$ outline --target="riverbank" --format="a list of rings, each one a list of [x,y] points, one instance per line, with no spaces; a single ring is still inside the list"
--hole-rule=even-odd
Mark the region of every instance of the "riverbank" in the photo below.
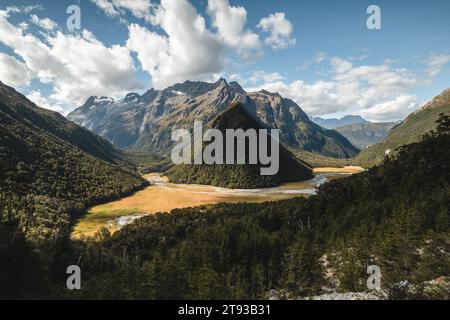
[[[275,188],[253,189],[230,189],[201,185],[172,184],[166,178],[157,173],[148,174],[144,176],[152,185],[130,196],[91,208],[87,213],[78,220],[73,229],[72,238],[77,239],[94,236],[103,226],[113,232],[143,216],[163,212],[169,212],[174,209],[184,208],[224,202],[231,203],[251,202],[252,203],[282,200],[300,196],[308,196],[315,193],[318,186],[328,181],[360,172],[362,168],[358,171],[354,166],[344,168],[319,168],[315,171],[316,175],[313,179],[299,182],[287,183]]]

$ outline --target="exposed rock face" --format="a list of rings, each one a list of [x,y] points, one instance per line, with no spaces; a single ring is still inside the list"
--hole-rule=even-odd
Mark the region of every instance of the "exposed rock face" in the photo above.
[[[243,104],[247,113],[270,128],[279,128],[281,132],[281,140],[287,145],[295,149],[319,153],[329,156],[347,158],[355,155],[358,151],[347,139],[335,131],[325,129],[310,121],[308,117],[296,103],[291,100],[283,98],[278,94],[265,91],[253,93],[248,93],[236,82],[227,83],[223,78],[216,83],[194,82],[189,81],[169,87],[160,91],[152,89],[141,96],[135,93],[128,94],[125,98],[118,100],[92,97],[87,100],[85,104],[68,115],[69,119],[101,135],[120,148],[155,152],[167,154],[173,145],[170,138],[172,130],[178,128],[192,128],[195,120],[200,120],[207,124],[223,112],[231,102],[237,101]]]
[[[379,291],[352,292],[347,292],[343,293],[335,292],[327,293],[315,296],[305,297],[296,297],[284,290],[276,291],[278,290],[271,290],[266,294],[266,299],[271,300],[386,300],[387,298],[386,293]]]

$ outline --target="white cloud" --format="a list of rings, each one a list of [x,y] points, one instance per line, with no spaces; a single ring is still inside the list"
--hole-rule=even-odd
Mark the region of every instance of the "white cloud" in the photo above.
[[[290,21],[286,18],[285,13],[278,12],[270,15],[264,18],[259,22],[258,27],[269,34],[265,39],[265,43],[271,46],[275,50],[279,49],[283,49],[295,44],[296,40],[291,37],[293,31],[293,27]]]
[[[127,43],[127,48],[136,53],[143,70],[149,73],[152,79],[152,85],[159,89],[175,83],[187,80],[212,80],[225,69],[228,56],[239,58],[246,63],[258,60],[263,54],[263,47],[259,35],[251,31],[247,26],[247,10],[241,6],[231,6],[228,0],[208,0],[206,14],[210,17],[211,27],[207,26],[206,20],[188,0],[161,0],[159,4],[153,3],[149,0],[140,0],[136,2],[128,0],[90,0],[104,11],[107,15],[124,19],[126,13],[130,12],[136,17],[144,19],[151,24],[152,28],[137,24],[128,24],[129,36]],[[262,20],[261,28],[270,34],[266,41],[275,47],[280,48],[292,44],[294,40],[289,38],[293,29],[291,24],[281,12]]]
[[[127,48],[117,45],[108,47],[98,40],[89,32],[84,30],[81,35],[66,34],[59,32],[53,35],[46,35],[45,41],[41,40],[19,27],[12,25],[8,20],[8,12],[0,10],[0,42],[12,49],[16,55],[21,57],[24,61],[30,74],[44,83],[53,84],[53,91],[51,98],[66,104],[81,104],[89,95],[122,95],[129,91],[140,88],[140,84],[135,79],[134,62]]]
[[[31,13],[29,12],[41,10],[44,8],[40,5],[28,5],[26,6],[8,6],[5,11],[6,11],[7,14],[13,13],[20,14],[18,13],[24,14]]]
[[[202,80],[211,79],[212,75],[221,72],[224,68],[226,48],[218,37],[206,28],[204,18],[198,14],[195,8],[188,2],[184,0],[162,0],[153,22],[165,31],[166,35],[162,35],[135,24],[129,26],[129,38],[126,44],[130,50],[137,52],[142,68],[152,76],[153,85],[157,88],[162,88],[177,82],[188,80]]]
[[[62,113],[64,112],[64,110],[62,106],[56,103],[51,103],[44,97],[43,96],[39,90],[33,90],[28,94],[26,96],[27,98],[38,106],[46,109],[51,110]]]
[[[346,71],[350,70],[352,67],[353,66],[351,62],[348,61],[337,57],[333,57],[331,60],[331,64],[333,67],[336,73],[343,73]]]
[[[268,73],[264,71],[257,71],[252,74],[249,79],[251,83],[255,84],[257,83],[264,82],[262,83],[274,82],[284,80],[284,77],[280,74],[278,72]]]
[[[57,23],[52,20],[48,18],[41,19],[36,15],[31,15],[31,22],[40,27],[46,30],[53,30],[57,27]]]
[[[248,91],[256,91],[262,89],[279,93],[294,100],[309,114],[315,116],[347,111],[354,113],[354,109],[360,110],[359,114],[363,115],[370,120],[395,120],[402,119],[405,115],[410,113],[413,109],[418,107],[415,97],[408,94],[408,90],[419,81],[415,75],[405,69],[393,69],[388,65],[362,66],[355,67],[347,59],[334,58],[330,60],[334,71],[333,79],[326,81],[319,81],[309,84],[299,80],[291,82],[279,81],[267,82],[252,88],[244,88]]]
[[[301,65],[301,66],[297,68],[297,70],[302,71],[306,70],[307,68],[313,64],[317,64],[318,65],[325,61],[327,57],[326,53],[322,52],[316,52],[316,53],[313,58],[308,60]]]
[[[245,54],[246,50],[253,50],[258,49],[262,46],[258,35],[246,29],[247,19],[247,10],[243,7],[232,7],[227,0],[209,0],[208,3],[207,11],[211,18],[214,26],[218,31],[219,38],[229,46],[237,49]]]
[[[30,81],[30,75],[27,66],[13,57],[0,52],[0,80],[6,84],[13,87],[29,85]]]
[[[417,107],[417,97],[414,95],[401,95],[392,100],[385,102],[377,104],[367,109],[364,109],[356,113],[367,119],[374,121],[386,121],[402,119],[414,111]]]
[[[441,73],[445,66],[450,63],[450,54],[442,53],[444,54],[433,55],[429,56],[426,60],[425,63],[427,66],[427,73],[430,77],[434,77]]]
[[[98,6],[102,10],[110,17],[120,17],[122,22],[126,22],[123,17],[128,12],[129,12],[136,17],[142,19],[149,21],[151,20],[151,14],[153,6],[150,0],[91,0],[91,2]]]

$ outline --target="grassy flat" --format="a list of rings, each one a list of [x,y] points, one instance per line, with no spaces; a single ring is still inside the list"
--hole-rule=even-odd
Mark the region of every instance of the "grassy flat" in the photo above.
[[[78,220],[73,229],[72,238],[77,239],[92,236],[115,219],[126,216],[154,214],[160,212],[170,212],[171,210],[225,202],[230,203],[240,203],[244,202],[253,203],[282,200],[302,196],[302,194],[294,191],[306,190],[303,196],[307,196],[309,191],[313,190],[318,182],[311,180],[299,182],[287,183],[275,188],[251,190],[235,190],[202,185],[169,184],[167,179],[156,174],[149,174],[144,177],[155,184],[128,197],[93,207],[82,217]],[[353,173],[360,172],[363,168],[353,167],[344,168],[320,168],[314,171],[318,174],[325,173],[337,173],[327,176],[327,180],[338,178]],[[114,226],[109,225],[108,229],[112,232],[117,231]]]

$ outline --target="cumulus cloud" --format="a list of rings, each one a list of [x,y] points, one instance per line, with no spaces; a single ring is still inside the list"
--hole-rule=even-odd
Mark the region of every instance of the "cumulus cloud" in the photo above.
[[[285,13],[278,12],[270,15],[264,18],[259,22],[258,27],[269,34],[265,39],[264,42],[269,45],[275,50],[282,49],[286,48],[292,45],[295,45],[296,41],[295,39],[291,38],[293,31],[293,27],[290,21],[286,18]]]
[[[258,35],[246,28],[247,20],[247,10],[243,7],[231,7],[228,0],[209,0],[208,3],[207,11],[211,18],[214,26],[218,31],[219,38],[230,47],[237,48],[242,53],[246,54],[246,50],[253,50],[261,48],[261,43]]]
[[[0,74],[8,83],[19,86],[29,84],[31,80],[36,79],[45,84],[51,85],[53,89],[48,99],[64,105],[80,105],[89,95],[99,95],[118,96],[143,87],[136,80],[135,61],[131,53],[136,53],[137,59],[143,70],[151,76],[153,87],[160,88],[187,80],[213,80],[223,72],[228,60],[250,62],[262,56],[263,43],[259,35],[248,28],[247,10],[243,7],[230,5],[229,0],[208,0],[205,13],[210,19],[206,20],[188,0],[162,0],[158,2],[149,0],[90,0],[108,16],[119,18],[123,22],[130,15],[148,22],[145,26],[137,24],[127,24],[129,36],[125,44],[106,45],[87,30],[74,34],[66,34],[53,20],[31,13],[36,10],[42,10],[41,6],[10,7],[0,11],[0,43],[12,51],[15,56],[1,56],[2,69]],[[277,49],[284,48],[295,43],[291,36],[293,32],[292,24],[288,21],[283,13],[276,13],[261,20],[258,30],[266,34],[265,43]],[[285,79],[277,73],[255,73],[250,81],[255,82],[280,81]],[[29,14],[29,21],[12,23],[11,14]],[[39,30],[29,27],[28,23],[38,26]],[[34,92],[35,99],[39,96]]]
[[[442,53],[444,54],[433,55],[429,56],[426,60],[425,63],[427,66],[427,73],[430,77],[434,77],[441,73],[445,66],[450,63],[450,54]]]
[[[151,12],[153,7],[154,7],[150,0],[91,0],[91,2],[98,6],[102,10],[110,17],[120,17],[121,21],[125,22],[123,16],[125,16],[127,12],[131,13],[135,17],[149,21],[151,20]]]
[[[52,30],[56,29],[57,25],[57,23],[52,20],[48,18],[45,18],[41,19],[36,15],[32,14],[34,15],[31,15],[31,22],[36,25],[41,27],[42,28],[48,30]]]
[[[221,72],[224,66],[226,49],[218,37],[206,28],[205,20],[189,2],[184,0],[162,0],[153,21],[167,34],[161,35],[146,28],[135,24],[129,25],[129,38],[126,46],[131,50],[136,52],[143,69],[151,75],[153,84],[157,88],[162,88],[174,83],[186,80],[203,80],[210,79],[211,75]]]
[[[152,28],[138,24],[127,24],[129,35],[126,45],[128,49],[136,53],[142,69],[150,74],[152,81],[152,85],[156,88],[162,88],[175,83],[187,80],[212,80],[224,70],[229,56],[238,57],[247,63],[256,61],[263,56],[263,44],[259,35],[247,27],[247,11],[243,6],[231,6],[228,0],[208,0],[205,13],[209,16],[208,25],[204,17],[189,0],[162,0],[158,3],[147,0],[132,1],[128,0],[90,0],[108,15],[122,19],[129,13],[150,23]],[[280,49],[294,43],[290,36],[293,30],[292,25],[281,12],[262,20],[260,28],[269,34],[265,42]]]
[[[414,111],[417,107],[417,97],[414,95],[401,95],[392,100],[374,105],[370,108],[361,110],[358,114],[367,119],[375,121],[388,121],[393,120],[391,115],[395,115],[396,118],[394,120],[402,119]]]
[[[349,111],[354,112],[355,107],[362,111],[358,112],[371,120],[377,121],[386,120],[396,120],[401,119],[417,107],[416,97],[408,94],[408,89],[418,83],[417,76],[404,68],[392,69],[390,65],[361,66],[355,67],[347,60],[339,58],[332,58],[330,63],[334,71],[332,78],[327,81],[319,81],[309,84],[299,80],[290,82],[280,81],[267,82],[252,88],[245,88],[249,91],[256,91],[262,89],[277,92],[295,101],[309,114],[314,116],[319,115],[331,114],[340,111]]]
[[[6,84],[13,87],[29,85],[30,81],[30,75],[27,66],[13,57],[0,52],[0,80]]]
[[[10,23],[8,19],[9,15],[8,11],[0,11],[0,42],[12,49],[16,55],[22,58],[32,78],[38,79],[44,83],[53,85],[53,92],[51,98],[63,103],[71,105],[80,105],[89,95],[122,95],[129,91],[140,88],[140,84],[135,79],[134,62],[127,47],[116,45],[108,47],[94,37],[89,31],[85,30],[79,35],[67,34],[60,32],[51,35],[47,34],[43,41],[25,30]]]
[[[261,82],[265,83],[279,81],[284,80],[284,77],[280,74],[278,72],[268,73],[264,71],[257,71],[252,74],[249,79],[250,82],[255,84]]]

